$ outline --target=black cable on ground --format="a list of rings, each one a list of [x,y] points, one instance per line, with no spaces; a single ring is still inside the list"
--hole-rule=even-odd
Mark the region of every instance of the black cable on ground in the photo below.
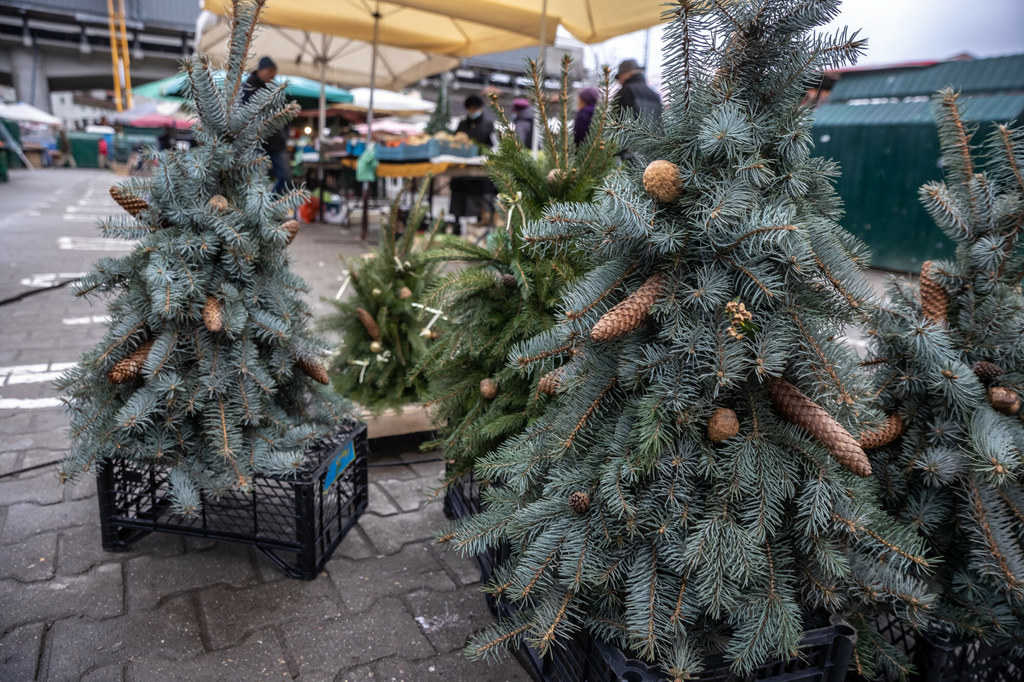
[[[23,473],[59,464],[60,460],[55,460],[53,461],[4,473],[0,474],[0,479],[17,475]]]
[[[16,295],[0,300],[0,306],[4,306],[13,303],[17,302],[34,295],[65,287],[70,284],[79,281],[75,278],[61,282],[57,284],[42,288],[31,289]]]

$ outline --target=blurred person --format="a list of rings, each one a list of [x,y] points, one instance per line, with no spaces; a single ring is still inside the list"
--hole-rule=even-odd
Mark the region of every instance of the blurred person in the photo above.
[[[660,122],[662,111],[662,102],[660,96],[647,85],[643,70],[634,59],[626,59],[620,64],[615,78],[621,87],[615,99],[616,106],[623,112],[630,111],[635,115],[651,119],[655,122]]]
[[[534,129],[534,116],[530,101],[525,98],[516,98],[512,104],[513,114],[512,121],[516,136],[522,146],[526,149],[532,149]]]
[[[109,146],[105,137],[101,137],[98,142],[99,166],[102,169],[112,168],[108,155],[109,151]]]
[[[278,131],[270,135],[263,140],[263,149],[271,161],[271,174],[275,181],[272,190],[276,194],[282,194],[292,182],[291,163],[287,150],[288,128],[286,124]],[[269,56],[264,56],[259,61],[255,70],[250,73],[243,86],[242,103],[246,104],[255,93],[270,86],[277,74],[277,65]]]
[[[62,127],[58,133],[58,147],[61,153],[61,167],[77,168],[77,164],[73,154],[71,142],[66,128]]]
[[[573,133],[575,144],[578,146],[584,142],[589,131],[592,118],[600,93],[598,89],[593,87],[589,87],[579,91],[577,99],[577,112],[574,119]]]
[[[451,195],[450,214],[457,218],[477,216],[483,225],[493,225],[493,200],[496,190],[488,178],[455,177],[451,181]],[[480,146],[488,149],[494,147],[494,121],[484,113],[484,103],[482,98],[476,95],[469,95],[464,102],[466,114],[460,121],[456,130],[456,136],[463,134]],[[460,224],[456,221],[456,231]]]

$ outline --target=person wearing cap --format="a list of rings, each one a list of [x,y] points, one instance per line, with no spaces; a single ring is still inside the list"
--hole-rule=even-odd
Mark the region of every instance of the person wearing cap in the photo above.
[[[621,86],[615,101],[618,108],[623,112],[630,111],[635,116],[639,116],[656,122],[660,122],[662,110],[662,104],[660,96],[648,86],[645,80],[643,71],[635,59],[626,59],[620,64],[615,78]]]
[[[289,156],[286,148],[288,137],[287,125],[276,131],[263,140],[263,149],[271,161],[271,174],[275,181],[272,189],[273,193],[282,194],[292,182]],[[274,61],[268,56],[264,56],[259,61],[255,70],[253,70],[243,84],[242,99],[244,105],[255,93],[270,86],[277,74],[277,67]]]
[[[574,119],[573,132],[575,144],[578,146],[584,142],[589,131],[592,119],[600,93],[598,89],[593,87],[587,87],[579,92],[577,98],[577,112]]]
[[[512,101],[513,117],[512,122],[516,136],[522,146],[527,149],[532,149],[534,126],[534,117],[530,102],[527,98],[518,98]]]
[[[493,198],[496,193],[494,186],[486,177],[456,177],[451,180],[451,193],[450,214],[457,218],[475,216],[484,224],[490,225],[493,220]],[[459,123],[456,130],[456,136],[462,133],[481,147],[481,153],[494,146],[494,121],[484,113],[484,103],[482,98],[476,95],[469,95],[464,102],[466,115]],[[458,233],[458,221],[455,227]]]

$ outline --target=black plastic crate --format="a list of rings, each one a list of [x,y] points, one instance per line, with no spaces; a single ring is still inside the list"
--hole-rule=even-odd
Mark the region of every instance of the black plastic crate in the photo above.
[[[906,627],[903,622],[892,616],[887,615],[880,618],[876,626],[879,633],[884,639],[904,652],[915,667],[915,673],[908,679],[923,682],[1024,682],[1024,661],[1014,656],[1011,645],[988,644],[979,640],[968,640],[948,633],[936,631],[918,632]]]
[[[366,509],[368,497],[366,425],[360,424],[354,430],[341,432],[307,455],[307,465],[293,477],[255,476],[247,492],[231,491],[217,498],[203,494],[201,509],[193,518],[172,514],[167,469],[120,460],[108,463],[101,471],[97,483],[103,548],[109,551],[123,551],[151,531],[231,541],[255,546],[291,577],[307,580],[315,578],[347,532]]]

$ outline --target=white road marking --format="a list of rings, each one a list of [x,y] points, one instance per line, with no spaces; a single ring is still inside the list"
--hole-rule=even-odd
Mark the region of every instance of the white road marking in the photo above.
[[[88,273],[82,272],[64,272],[60,273],[36,273],[20,280],[20,285],[38,288],[46,288],[54,286],[62,280],[75,279],[85,276]]]
[[[127,240],[111,238],[93,237],[84,237],[62,236],[57,239],[57,244],[60,249],[65,250],[110,251],[133,251],[139,242],[133,240]]]
[[[111,319],[109,315],[91,315],[93,316],[88,316],[69,318],[65,318],[62,320],[62,324],[67,325],[82,325],[108,323]]]
[[[57,407],[61,405],[61,401],[56,398],[18,399],[0,397],[0,409],[37,409]]]
[[[97,215],[75,214],[66,213],[61,217],[67,221],[80,222],[95,223],[101,216]]]
[[[53,382],[66,370],[77,365],[72,362],[61,362],[59,363],[42,363],[38,364],[0,367],[0,386],[5,385],[9,386],[19,384]]]

